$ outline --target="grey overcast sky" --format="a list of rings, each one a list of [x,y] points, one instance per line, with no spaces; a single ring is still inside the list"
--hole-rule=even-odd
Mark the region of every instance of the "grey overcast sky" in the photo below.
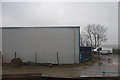
[[[103,44],[110,44],[115,45],[113,44],[118,44],[118,3],[116,2],[3,2],[2,5],[0,4],[2,7],[2,26],[8,27],[10,26],[14,27],[18,26],[22,27],[27,26],[41,26],[58,25],[78,25],[81,27],[81,31],[84,31],[84,27],[85,27],[89,24],[100,24],[108,28],[107,36],[108,40]]]

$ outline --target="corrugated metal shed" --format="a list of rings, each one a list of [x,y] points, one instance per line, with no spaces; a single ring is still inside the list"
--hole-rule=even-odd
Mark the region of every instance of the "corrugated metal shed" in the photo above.
[[[60,27],[61,26],[57,27],[18,27],[5,27],[2,29],[3,45],[3,58],[4,62],[10,62],[11,59],[14,58],[14,54],[15,52],[17,53],[17,57],[19,57],[25,62],[30,62],[47,63],[58,64],[58,60],[59,60],[59,64],[70,64],[79,63],[79,59],[80,43],[79,41],[80,37],[80,27],[78,26],[67,26],[63,27],[65,26]]]

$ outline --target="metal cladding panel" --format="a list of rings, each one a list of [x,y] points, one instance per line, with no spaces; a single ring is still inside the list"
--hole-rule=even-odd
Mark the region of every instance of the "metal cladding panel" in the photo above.
[[[2,29],[0,29],[0,52],[2,52]]]
[[[35,62],[35,53],[37,53],[37,62],[40,63],[50,63],[57,64],[57,51],[58,53],[59,63],[62,64],[69,64],[78,63],[80,57],[75,57],[77,56],[76,53],[79,54],[79,36],[79,28],[63,28],[65,27],[57,28],[45,28],[41,27],[43,28],[25,28],[13,29],[15,28],[9,29],[3,29],[2,33],[3,43],[2,41],[3,53],[3,61],[6,62],[10,62],[13,57],[14,59],[14,55],[15,51],[17,53],[17,57],[21,58],[23,62]],[[77,58],[78,58],[78,59],[74,59]]]
[[[80,60],[79,59],[80,54],[79,56],[80,49],[80,42],[79,44],[80,38],[80,32],[79,34],[80,29],[75,28],[74,31],[74,63],[77,63],[78,64]]]
[[[2,52],[1,54],[2,50],[2,29],[0,29],[0,80],[2,77]]]

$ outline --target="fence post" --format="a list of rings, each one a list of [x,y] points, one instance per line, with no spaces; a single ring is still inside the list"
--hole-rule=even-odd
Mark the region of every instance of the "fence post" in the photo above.
[[[35,52],[35,63],[37,63],[37,52]]]
[[[15,53],[15,59],[16,57],[16,51]]]
[[[59,66],[59,56],[57,51],[57,63]]]

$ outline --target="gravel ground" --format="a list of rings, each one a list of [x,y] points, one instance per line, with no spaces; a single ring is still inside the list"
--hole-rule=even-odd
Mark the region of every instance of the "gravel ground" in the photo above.
[[[72,67],[61,67],[63,68],[59,67],[45,67],[41,66],[43,67],[31,68],[27,68],[27,67],[20,69],[22,68],[18,69],[14,68],[10,69],[7,69],[3,70],[3,74],[21,74],[25,73],[23,74],[32,73],[43,73],[41,74],[45,76],[58,77],[94,77],[98,76],[96,77],[100,76],[117,76],[119,75],[116,73],[107,73],[104,75],[102,75],[104,74],[100,72],[103,71],[119,72],[118,71],[118,56],[116,55],[114,55],[110,54],[112,55],[102,55],[101,58],[101,63],[95,63],[94,65],[88,66],[84,66],[78,67],[80,66]],[[109,62],[108,58],[109,59],[110,57],[111,61]]]

